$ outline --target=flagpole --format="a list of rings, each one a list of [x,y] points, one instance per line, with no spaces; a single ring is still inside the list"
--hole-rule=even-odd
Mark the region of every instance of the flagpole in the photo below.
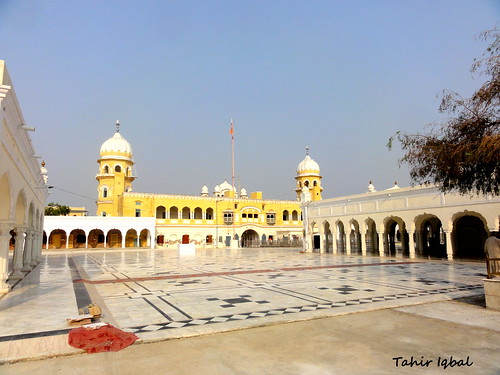
[[[231,131],[230,129],[231,137],[231,148],[232,168],[232,188],[233,192],[232,192],[234,199],[236,195],[235,188],[235,180],[234,151],[234,123],[232,117],[231,119]],[[234,241],[235,237],[235,216],[237,215],[234,215],[233,220],[233,234],[232,238]]]

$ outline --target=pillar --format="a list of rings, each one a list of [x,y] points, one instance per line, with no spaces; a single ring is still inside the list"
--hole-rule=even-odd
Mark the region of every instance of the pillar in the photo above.
[[[332,252],[333,254],[337,254],[338,253],[337,242],[337,230],[336,225],[332,225],[334,226],[330,226],[331,231],[332,235]]]
[[[325,251],[325,236],[324,225],[318,225],[318,230],[320,238],[320,247],[319,251],[320,253],[324,253]]]
[[[11,236],[10,232],[11,228],[11,224],[0,224],[0,293],[7,293],[10,288],[7,282],[8,274],[9,250],[9,243]]]
[[[447,259],[449,260],[453,260],[453,248],[452,243],[451,230],[445,230],[446,238],[446,247]]]
[[[360,244],[362,256],[366,256],[367,255],[366,242],[366,234],[364,230],[361,230],[360,235]]]
[[[26,232],[26,236],[25,241],[23,257],[23,266],[21,270],[21,271],[26,272],[30,272],[33,267],[31,264],[32,251],[33,247],[33,230],[32,228],[28,228]]]
[[[24,278],[24,273],[20,271],[23,267],[23,255],[25,239],[25,235],[26,227],[16,227],[15,230],[16,234],[15,239],[15,245],[13,257],[13,270],[8,279],[14,280],[18,280]]]
[[[351,230],[350,225],[348,231],[345,230],[345,226],[344,228],[345,238],[345,244],[347,256],[351,254]]]
[[[410,231],[408,232],[409,240],[409,257],[411,258],[415,258],[416,256],[415,250],[414,231]]]
[[[378,239],[378,244],[379,256],[384,256],[385,250],[384,246],[385,241],[384,239],[385,233],[383,229],[383,225],[380,225],[379,228],[382,228],[377,231]]]

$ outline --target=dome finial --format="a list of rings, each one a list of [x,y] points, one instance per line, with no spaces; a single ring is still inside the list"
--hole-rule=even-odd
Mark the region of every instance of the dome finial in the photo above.
[[[306,156],[310,155],[309,154],[309,146],[306,146]]]
[[[120,129],[119,130],[120,126],[120,123],[118,119],[116,122],[116,132],[119,133]]]

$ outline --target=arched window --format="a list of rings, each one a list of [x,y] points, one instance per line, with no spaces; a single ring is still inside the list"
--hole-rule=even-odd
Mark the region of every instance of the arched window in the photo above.
[[[190,219],[190,208],[188,207],[184,207],[182,210],[182,219]]]
[[[314,180],[313,185],[314,187],[318,185],[318,184],[317,180]]]
[[[102,214],[103,217],[106,217],[107,215],[107,213],[103,211]]]
[[[102,191],[102,194],[103,198],[107,198],[108,196],[108,190],[105,186]]]
[[[108,174],[109,172],[109,167],[110,166],[106,165],[104,167],[104,174]]]
[[[292,221],[297,221],[298,219],[298,213],[295,209],[293,212],[292,210]]]
[[[208,208],[206,211],[206,219],[209,220],[213,220],[214,216],[214,210],[212,208]]]
[[[121,168],[120,165],[116,165],[115,168],[115,172],[121,172]]]
[[[288,210],[284,210],[283,213],[283,221],[288,221],[289,219],[289,212]]]
[[[304,183],[304,186],[309,187],[309,182],[307,179]]]
[[[159,219],[165,219],[166,217],[166,211],[164,206],[158,206],[156,209],[156,218]]]
[[[170,209],[170,219],[178,219],[178,213],[179,215],[178,208],[174,206],[173,206]]]
[[[196,209],[195,207],[194,214],[194,219],[201,220],[202,218],[202,209],[198,207]]]

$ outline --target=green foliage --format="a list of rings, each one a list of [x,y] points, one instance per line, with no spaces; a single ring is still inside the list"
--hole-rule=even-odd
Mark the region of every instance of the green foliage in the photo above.
[[[405,153],[400,162],[409,164],[411,177],[414,182],[423,184],[436,183],[444,192],[457,191],[462,194],[487,194],[500,195],[500,37],[499,30],[496,28],[480,34],[480,40],[493,40],[481,59],[475,59],[470,72],[486,75],[488,80],[469,98],[463,98],[456,92],[444,91],[439,111],[451,115],[444,123],[432,124],[428,134],[409,134],[398,132],[390,138],[387,146],[390,150],[397,139]]]
[[[63,205],[61,205],[57,203],[49,203],[47,207],[45,209],[45,216],[66,216],[69,214],[70,210],[69,206]]]

